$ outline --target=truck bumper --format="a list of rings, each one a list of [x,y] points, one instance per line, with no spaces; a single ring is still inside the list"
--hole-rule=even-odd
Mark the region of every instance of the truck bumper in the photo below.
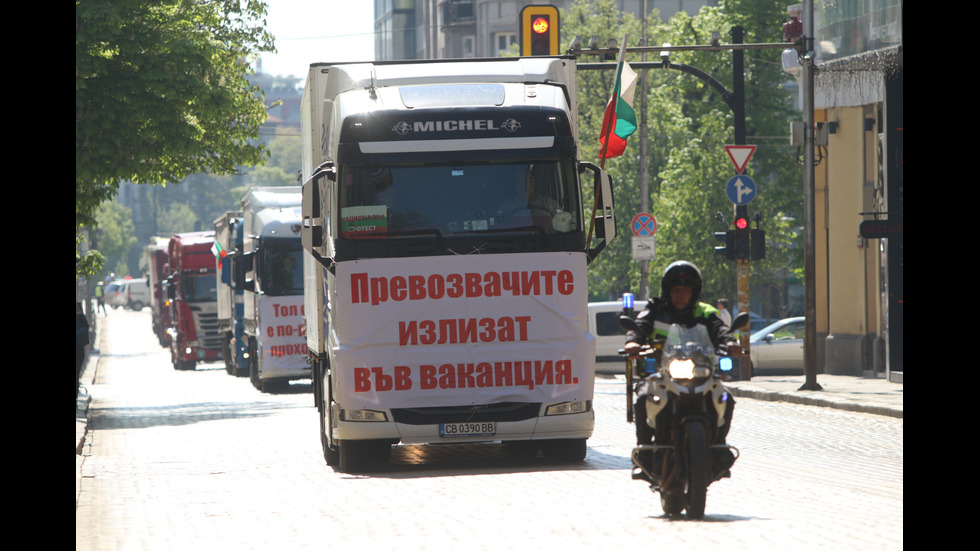
[[[590,438],[594,429],[594,411],[589,411],[584,413],[546,416],[518,421],[495,421],[493,435],[461,436],[443,436],[440,423],[418,425],[394,422],[361,422],[341,421],[335,418],[332,439],[337,440],[366,440],[370,439],[397,440],[405,444],[446,443],[523,441],[530,440]],[[387,417],[391,418],[391,412],[386,410]]]

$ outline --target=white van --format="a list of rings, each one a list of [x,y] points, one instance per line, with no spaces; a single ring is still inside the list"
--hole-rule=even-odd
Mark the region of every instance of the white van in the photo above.
[[[128,279],[121,282],[123,285],[121,291],[122,296],[124,299],[123,305],[132,310],[139,311],[144,307],[151,304],[151,294],[148,282],[146,278],[139,278],[137,279]]]
[[[589,329],[596,340],[596,358],[605,360],[622,359],[618,352],[625,344],[625,331],[619,324],[619,317],[623,310],[621,301],[610,301],[608,302],[593,302],[588,304],[589,320]]]

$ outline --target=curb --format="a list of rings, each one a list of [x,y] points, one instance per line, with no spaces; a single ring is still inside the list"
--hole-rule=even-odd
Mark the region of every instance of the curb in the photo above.
[[[733,396],[768,401],[778,401],[810,406],[827,407],[841,410],[866,413],[887,416],[897,418],[903,418],[903,409],[890,406],[865,404],[846,400],[835,399],[831,396],[819,396],[815,395],[818,391],[799,391],[795,393],[776,392],[765,390],[759,390],[726,385]]]

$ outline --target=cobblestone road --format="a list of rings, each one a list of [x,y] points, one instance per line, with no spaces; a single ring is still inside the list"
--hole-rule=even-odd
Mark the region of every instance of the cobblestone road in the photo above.
[[[645,546],[682,549],[715,545],[731,549],[903,549],[903,422],[899,419],[790,404],[739,399],[729,440],[743,452],[731,477],[710,486],[705,520],[700,523],[663,517],[658,497],[628,475],[633,427],[625,422],[622,378],[598,378],[595,398],[597,426],[584,464],[509,463],[498,445],[406,446],[396,448],[390,465],[381,471],[358,476],[336,473],[324,464],[317,435],[318,424],[308,384],[295,384],[287,394],[260,394],[247,381],[226,375],[221,364],[203,364],[194,372],[176,372],[149,332],[149,314],[113,310],[104,322],[97,378],[91,388],[90,429],[80,465],[82,479],[76,501],[76,550],[234,549],[624,549]]]

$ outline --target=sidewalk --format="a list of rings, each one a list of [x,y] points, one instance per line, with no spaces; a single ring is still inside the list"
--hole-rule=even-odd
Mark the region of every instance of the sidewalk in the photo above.
[[[815,379],[821,390],[799,390],[806,382],[804,375],[792,376],[765,376],[755,377],[748,381],[735,381],[724,383],[734,396],[771,401],[780,401],[895,417],[903,419],[903,383],[889,381],[883,377],[871,378],[852,376],[818,374]]]

